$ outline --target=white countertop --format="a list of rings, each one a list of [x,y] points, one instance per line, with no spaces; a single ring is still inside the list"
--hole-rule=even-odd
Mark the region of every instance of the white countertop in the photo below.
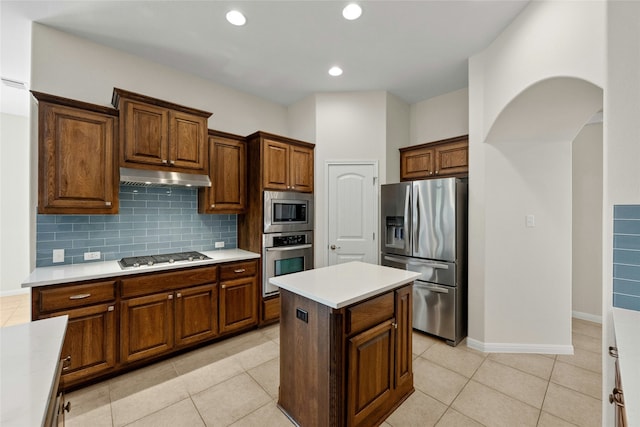
[[[53,388],[55,383],[56,371],[61,355],[61,351],[67,325],[68,315],[18,325],[0,328],[0,367],[1,371],[0,424],[4,427],[14,426],[19,427],[43,425],[47,406],[50,400],[51,395],[57,393]]]
[[[640,426],[640,311],[636,311],[618,308],[613,308],[613,314],[616,342],[616,346],[618,350],[618,359],[621,377],[624,400],[628,426]]]
[[[51,285],[63,283],[121,276],[185,268],[213,265],[220,263],[260,258],[260,254],[240,249],[227,249],[212,251],[201,251],[201,253],[210,257],[212,259],[183,263],[163,264],[151,266],[142,266],[125,270],[121,269],[117,261],[94,262],[78,264],[66,264],[57,266],[43,267],[36,268],[22,284],[22,288],[29,287]]]
[[[332,308],[341,308],[359,302],[368,298],[388,291],[415,280],[421,274],[393,268],[360,262],[351,262],[276,277],[269,279],[270,283],[284,289]]]

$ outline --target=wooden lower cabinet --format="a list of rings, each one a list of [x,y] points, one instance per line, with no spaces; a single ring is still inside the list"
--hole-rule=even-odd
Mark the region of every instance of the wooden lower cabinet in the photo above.
[[[215,337],[218,333],[217,290],[217,283],[182,289],[129,299],[121,302],[121,363],[127,363],[149,358],[171,351],[174,347],[189,345]]]
[[[258,325],[259,300],[258,295],[259,260],[252,259],[202,267],[125,276],[120,279],[82,282],[36,287],[32,288],[32,321],[67,314],[69,318],[62,354],[63,359],[68,359],[62,372],[62,389],[72,389],[144,364],[162,357],[223,336],[249,329]]]
[[[121,363],[128,363],[159,355],[172,349],[174,345],[174,333],[173,329],[174,321],[174,313],[173,293],[162,293],[129,299],[121,302],[121,317],[120,330],[121,344],[120,359]]]
[[[221,333],[226,333],[258,324],[257,287],[257,281],[255,277],[248,277],[229,281],[221,282],[219,303],[220,309],[220,329]]]
[[[397,406],[413,392],[411,337],[412,323],[412,285],[407,285],[342,309],[333,309],[304,297],[281,289],[280,350],[280,384],[278,406],[299,425],[310,426],[379,426]]]
[[[87,377],[92,377],[112,370],[116,365],[116,318],[114,305],[98,305],[57,312],[37,317],[40,319],[64,315],[69,316],[65,338],[61,354],[63,360],[66,360],[62,373],[63,386],[68,387]]]

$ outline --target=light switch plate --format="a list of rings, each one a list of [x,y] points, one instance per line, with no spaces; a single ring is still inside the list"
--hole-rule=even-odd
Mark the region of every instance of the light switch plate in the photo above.
[[[531,214],[530,214],[526,216],[526,226],[529,227],[535,227],[535,216]]]

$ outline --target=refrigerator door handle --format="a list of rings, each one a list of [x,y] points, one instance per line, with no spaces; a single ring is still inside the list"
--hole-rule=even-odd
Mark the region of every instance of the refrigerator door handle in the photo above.
[[[445,269],[445,270],[449,269],[449,265],[446,264],[429,261],[408,260],[391,256],[385,255],[384,258],[386,260],[400,263],[408,265],[416,265],[434,268],[439,269]]]
[[[421,288],[426,289],[433,292],[440,293],[448,294],[449,293],[449,289],[447,288],[434,285],[425,283],[421,283],[417,281],[413,283],[417,288]]]
[[[406,232],[407,239],[405,242],[405,253],[410,254],[411,243],[409,241],[411,238],[411,233],[407,232],[409,229],[410,223],[409,225],[411,202],[411,185],[406,186],[404,212],[403,232]]]
[[[413,254],[419,254],[419,244],[420,212],[420,206],[419,189],[414,183],[413,187],[415,200],[413,214],[414,214],[413,221]]]

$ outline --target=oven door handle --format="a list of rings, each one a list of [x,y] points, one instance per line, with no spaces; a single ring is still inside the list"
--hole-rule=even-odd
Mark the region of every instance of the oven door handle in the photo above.
[[[264,249],[268,252],[273,252],[290,251],[304,249],[312,248],[312,244],[305,244],[303,245],[290,246],[274,247],[269,247]]]

